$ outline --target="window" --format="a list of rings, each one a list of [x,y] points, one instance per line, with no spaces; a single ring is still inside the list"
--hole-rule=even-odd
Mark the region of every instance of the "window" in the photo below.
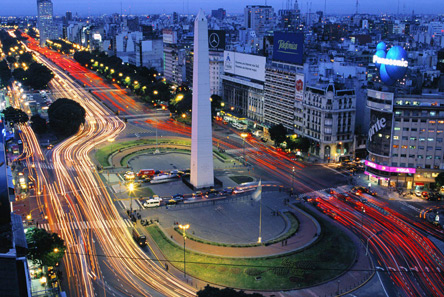
[[[392,166],[395,167],[397,167],[397,162],[392,162]]]
[[[413,132],[416,132],[417,130],[417,128],[411,128],[412,133]]]
[[[401,154],[401,157],[404,158],[406,157],[406,154]]]
[[[428,159],[432,159],[432,156],[431,155],[427,155],[426,158],[426,159],[430,160]]]
[[[439,156],[435,156],[435,159],[440,160],[442,158]]]
[[[411,146],[408,148],[412,149],[416,149],[416,146]]]
[[[429,124],[435,124],[437,122],[433,120],[429,120]]]
[[[405,127],[404,126],[403,131],[409,131],[409,128]]]
[[[421,150],[424,150],[424,146],[419,146],[420,151]]]
[[[399,140],[399,136],[393,136],[394,141],[395,140]]]
[[[436,139],[437,143],[442,143],[443,142],[443,138],[438,138]]]
[[[399,148],[399,145],[393,145],[393,148]]]
[[[402,148],[403,149],[407,149],[407,145],[402,145],[401,149]]]
[[[393,157],[398,157],[398,154],[392,154]]]
[[[411,142],[412,141],[416,141],[417,138],[415,137],[410,137]]]
[[[430,116],[436,116],[436,112],[434,111],[430,111]]]
[[[436,147],[435,150],[440,151],[443,149],[440,147]]]
[[[434,141],[434,138],[429,138],[426,140],[430,141]]]
[[[413,159],[417,156],[413,155],[409,155],[410,156],[408,157]],[[409,164],[409,166],[410,166],[410,165]]]
[[[403,140],[408,140],[408,137],[407,136],[403,136],[402,139]]]
[[[417,158],[419,159],[423,159],[423,155],[418,155]]]
[[[399,127],[395,127],[394,129],[395,131],[399,131],[401,129]]]
[[[424,142],[425,140],[425,138],[424,137],[420,137],[419,140],[420,142]]]
[[[433,150],[433,147],[431,146],[427,146],[427,151]]]
[[[439,124],[444,124],[444,121],[442,120],[438,121]]]
[[[421,134],[422,133],[427,131],[425,130],[427,129],[424,128],[420,129]]]
[[[403,113],[401,111],[397,111],[396,110],[395,115],[401,115]]]

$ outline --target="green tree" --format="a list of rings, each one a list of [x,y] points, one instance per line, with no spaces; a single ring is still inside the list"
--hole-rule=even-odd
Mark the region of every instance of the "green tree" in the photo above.
[[[281,124],[277,125],[275,125],[270,128],[269,131],[270,136],[271,140],[273,140],[275,144],[275,146],[279,146],[280,144],[286,140],[287,129]]]
[[[40,115],[36,114],[31,117],[31,127],[34,131],[37,134],[41,134],[46,133],[47,129],[47,124],[46,120],[41,117]]]
[[[211,111],[212,117],[216,116],[217,110],[218,112],[221,108],[222,98],[218,95],[214,94],[210,97],[211,99]]]
[[[6,87],[8,84],[12,76],[11,74],[11,70],[10,70],[6,61],[7,60],[2,60],[4,61],[0,61],[0,88]]]
[[[25,63],[29,66],[30,64],[34,62],[34,60],[33,56],[30,52],[27,52],[23,53],[23,54],[19,56],[19,62],[21,63]]]
[[[85,109],[77,102],[73,100],[65,98],[60,98],[51,104],[48,110],[49,124],[54,133],[59,136],[64,137],[68,137],[73,135],[78,132],[80,127],[85,121]]]
[[[261,294],[257,293],[248,294],[243,291],[237,291],[231,288],[227,288],[221,289],[213,287],[206,285],[204,289],[197,292],[197,296],[200,297],[265,297]]]
[[[37,63],[32,63],[29,67],[29,69],[25,72],[27,73],[27,77],[26,84],[30,86],[31,88],[36,89],[42,89],[47,87],[47,85],[51,80],[54,76],[54,74],[45,66],[41,64]]]
[[[5,121],[11,123],[9,124],[13,124],[26,123],[29,119],[28,115],[23,111],[19,109],[16,109],[10,106],[10,107],[7,108],[3,110],[4,118],[5,116]]]
[[[438,174],[439,175],[435,177],[435,182],[436,188],[440,189],[439,188],[443,186],[444,186],[444,172],[442,172]]]
[[[55,266],[63,258],[66,248],[64,244],[64,240],[59,237],[56,233],[48,233],[45,229],[31,228],[26,233],[26,238],[28,246],[28,258],[36,264],[43,266]]]

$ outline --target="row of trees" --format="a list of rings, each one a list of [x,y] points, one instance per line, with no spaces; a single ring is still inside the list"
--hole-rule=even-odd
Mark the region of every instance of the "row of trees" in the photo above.
[[[4,30],[0,30],[0,42],[2,46],[2,50],[7,56],[6,60],[0,62],[0,82],[2,86],[6,86],[9,82],[12,76],[26,86],[28,86],[34,89],[41,89],[46,88],[48,84],[54,76],[52,72],[45,66],[36,62],[32,54],[26,51],[25,47],[18,41],[23,39],[20,31],[16,29],[15,33],[17,37],[13,38],[9,33]],[[11,69],[13,69],[12,75],[11,73]]]
[[[300,150],[304,152],[308,152],[310,145],[310,140],[305,137],[300,137],[294,138],[287,136],[287,129],[281,124],[272,126],[269,130],[270,137],[274,142],[275,146],[278,147],[285,142],[287,149],[294,150]]]

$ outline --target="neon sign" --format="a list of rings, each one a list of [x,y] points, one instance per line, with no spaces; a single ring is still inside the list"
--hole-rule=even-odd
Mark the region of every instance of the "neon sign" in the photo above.
[[[416,168],[395,167],[385,166],[374,163],[367,160],[365,160],[365,165],[367,166],[378,170],[387,172],[400,173],[415,174],[416,172]]]
[[[381,80],[387,85],[392,85],[398,80],[402,78],[405,74],[407,70],[408,64],[407,57],[407,53],[403,47],[399,46],[394,46],[387,51],[387,45],[383,42],[379,42],[376,48],[376,51],[373,57],[373,61],[378,68]]]

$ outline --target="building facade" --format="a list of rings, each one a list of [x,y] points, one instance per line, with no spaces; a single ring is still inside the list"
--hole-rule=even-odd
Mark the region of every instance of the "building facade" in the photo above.
[[[355,90],[351,89],[345,89],[331,82],[326,86],[307,86],[305,90],[303,103],[304,115],[304,135],[309,138],[312,142],[310,149],[310,153],[315,155],[325,162],[338,161],[344,158],[350,157],[353,149],[356,107],[356,101]]]
[[[417,186],[422,186],[432,183],[437,175],[444,170],[443,153],[444,146],[443,142],[444,136],[444,94],[404,95],[373,90],[369,89],[367,93],[367,106],[370,110],[370,127],[368,135],[367,148],[369,154],[366,163],[366,173],[370,179],[384,186],[413,188]]]
[[[37,10],[38,14],[37,25],[39,30],[40,40],[40,45],[43,46],[46,44],[46,40],[51,39],[57,38],[57,29],[53,21],[53,5],[51,0],[37,0]]]
[[[244,11],[244,25],[246,29],[251,29],[255,31],[257,35],[261,36],[267,31],[273,30],[275,23],[274,14],[274,10],[272,6],[262,5],[247,5]]]
[[[302,122],[302,109],[304,78],[303,67],[292,64],[273,62],[266,66],[265,78],[264,101],[264,123],[270,126],[281,124],[289,131],[299,133],[303,133]]]

